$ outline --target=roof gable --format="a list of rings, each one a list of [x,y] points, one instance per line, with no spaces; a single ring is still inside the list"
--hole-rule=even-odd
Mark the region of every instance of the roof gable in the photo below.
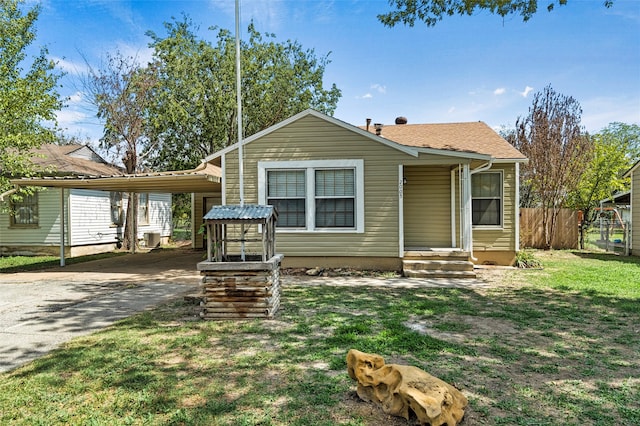
[[[307,116],[313,116],[345,129],[359,134],[372,140],[416,157],[421,153],[485,160],[499,159],[517,161],[527,161],[526,157],[483,122],[436,124],[398,125],[384,126],[381,135],[377,135],[371,130],[361,127],[355,126],[312,109],[308,109],[243,140],[244,145],[261,138]],[[206,157],[204,161],[208,162],[238,148],[238,142]]]
[[[640,167],[640,161],[639,159],[623,176],[624,178],[631,177],[634,172]]]
[[[91,149],[82,145],[65,145],[43,144],[40,148],[33,150],[32,162],[44,168],[50,169],[52,174],[67,175],[109,175],[120,174],[121,170],[114,166],[107,163]]]

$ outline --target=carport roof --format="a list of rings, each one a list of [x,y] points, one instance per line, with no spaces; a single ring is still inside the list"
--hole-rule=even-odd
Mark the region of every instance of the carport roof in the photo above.
[[[196,169],[180,171],[155,172],[135,174],[107,175],[61,176],[23,178],[10,180],[12,184],[19,186],[34,186],[64,188],[87,189],[124,192],[175,193],[213,192],[220,190],[221,174],[221,168],[208,163],[202,163]]]

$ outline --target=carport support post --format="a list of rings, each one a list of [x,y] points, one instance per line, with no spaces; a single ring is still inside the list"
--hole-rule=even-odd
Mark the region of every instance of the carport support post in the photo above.
[[[65,266],[65,205],[64,188],[59,188],[61,189],[60,194],[61,192],[60,207],[61,212],[60,215],[60,266],[63,267]]]

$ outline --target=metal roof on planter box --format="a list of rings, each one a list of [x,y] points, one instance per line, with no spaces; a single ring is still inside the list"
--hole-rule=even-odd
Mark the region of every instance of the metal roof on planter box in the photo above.
[[[273,216],[277,217],[277,214],[273,206],[267,205],[245,205],[241,206],[237,205],[224,205],[220,206],[215,206],[210,209],[208,213],[204,216],[204,220],[226,222],[264,222]]]

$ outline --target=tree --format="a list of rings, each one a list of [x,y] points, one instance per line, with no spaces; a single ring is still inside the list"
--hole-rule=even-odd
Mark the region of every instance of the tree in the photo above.
[[[154,73],[140,66],[135,59],[118,53],[114,55],[107,55],[106,65],[100,69],[90,68],[89,74],[83,84],[97,110],[97,116],[105,121],[104,132],[100,142],[102,148],[108,151],[115,151],[115,155],[121,158],[126,174],[133,174],[141,171],[145,160],[153,150],[155,145],[148,136],[150,102],[156,82]],[[137,194],[130,193],[125,223],[124,247],[135,251],[137,229]]]
[[[459,15],[471,15],[478,11],[488,11],[493,14],[497,14],[504,18],[509,15],[520,15],[525,23],[538,11],[539,1],[535,0],[389,0],[389,4],[395,9],[390,12],[376,16],[385,26],[392,27],[399,23],[413,27],[416,20],[424,22],[428,26],[434,26],[446,16]],[[547,10],[552,11],[556,5],[561,6],[566,5],[567,0],[545,0]],[[612,0],[603,0],[605,7],[611,7],[615,1]]]
[[[153,39],[150,45],[154,50],[153,70],[157,76],[158,84],[154,91],[152,111],[152,137],[161,143],[154,165],[158,168],[178,169],[194,167],[202,158],[237,141],[235,49],[235,38],[228,30],[213,28],[218,31],[215,45],[200,39],[194,34],[197,29],[186,16],[182,21],[165,22],[166,38],[151,32],[147,34]],[[311,107],[332,115],[341,93],[334,84],[328,89],[323,88],[323,75],[329,57],[317,58],[313,50],[304,50],[298,42],[276,42],[274,34],[262,34],[249,24],[249,39],[241,44],[243,119],[243,135],[252,135],[301,111]]]
[[[557,93],[548,85],[544,90],[535,94],[527,117],[516,120],[516,132],[513,141],[515,147],[528,157],[529,163],[523,166],[521,172],[521,192],[528,204],[520,205],[524,207],[542,207],[542,222],[546,249],[551,249],[559,210],[564,204],[568,194],[575,190],[586,167],[592,156],[592,142],[580,124],[582,111],[578,102],[573,98]]]
[[[47,58],[47,48],[42,48],[39,53],[29,64],[25,50],[34,42],[36,36],[34,26],[41,10],[37,5],[23,13],[20,8],[23,2],[16,0],[0,0],[0,172],[0,194],[10,187],[9,178],[19,176],[30,176],[38,171],[30,160],[30,151],[43,143],[54,141],[55,112],[63,106],[56,89],[58,81],[62,75],[54,72],[55,64]]]
[[[595,220],[594,214],[600,201],[628,188],[629,182],[621,177],[640,157],[640,126],[621,123],[611,123],[599,133],[592,136],[593,146],[593,155],[591,160],[585,168],[577,187],[568,194],[567,206],[583,211],[584,222],[582,228]],[[581,249],[584,245],[583,236],[581,232]]]

